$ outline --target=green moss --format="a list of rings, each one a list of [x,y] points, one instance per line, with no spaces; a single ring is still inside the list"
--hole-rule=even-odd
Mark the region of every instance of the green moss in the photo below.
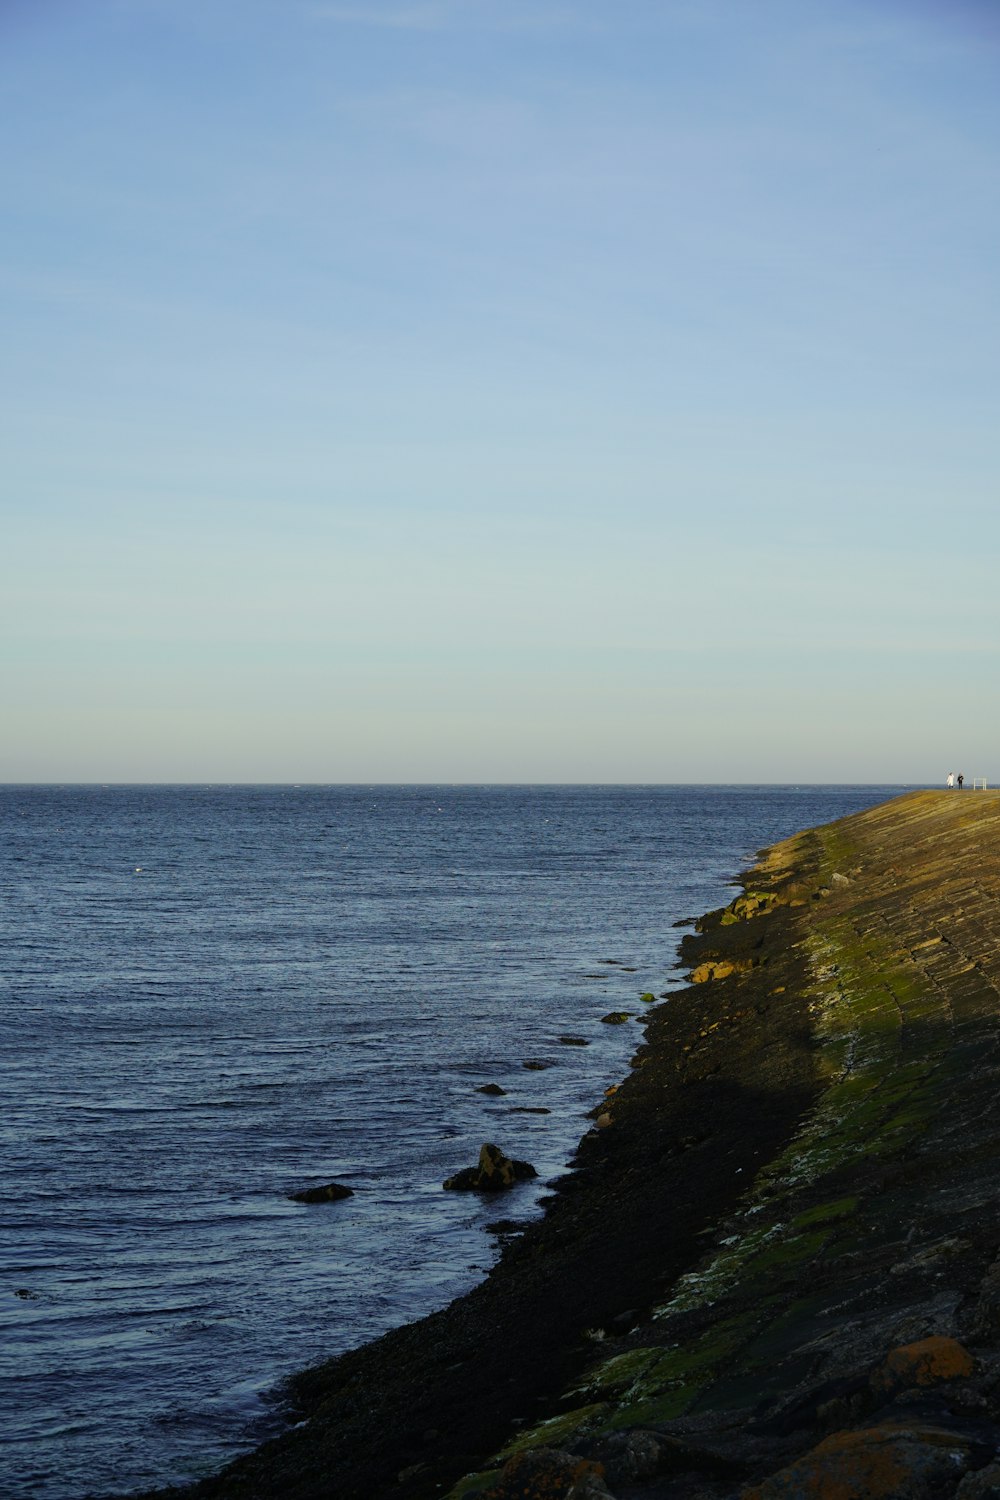
[[[516,1453],[539,1447],[555,1446],[584,1427],[590,1426],[607,1411],[607,1404],[600,1402],[586,1405],[542,1422],[524,1431],[506,1446],[497,1457],[504,1463]]]
[[[482,1494],[497,1482],[501,1473],[500,1467],[464,1476],[448,1493],[444,1500],[469,1500],[473,1497]]]
[[[741,1296],[752,1290],[758,1295],[773,1283],[780,1283],[805,1262],[817,1257],[826,1243],[827,1233],[824,1229],[813,1232],[777,1239],[744,1264],[739,1281]]]
[[[691,1406],[699,1395],[712,1382],[705,1377],[698,1380],[671,1388],[657,1395],[619,1409],[602,1427],[602,1432],[650,1426],[672,1420],[684,1414]]]
[[[699,1394],[711,1384],[719,1368],[731,1361],[735,1353],[755,1335],[771,1304],[768,1302],[714,1324],[700,1337],[689,1344],[676,1346],[662,1353],[634,1384],[625,1400],[619,1402],[615,1411],[601,1425],[601,1430],[611,1430],[671,1419],[686,1411]]]
[[[739,1283],[744,1266],[770,1241],[784,1232],[782,1224],[759,1225],[747,1232],[731,1246],[726,1246],[706,1264],[683,1276],[677,1281],[674,1295],[669,1302],[655,1309],[654,1318],[661,1319],[712,1305]]]
[[[620,1394],[634,1385],[662,1356],[662,1347],[643,1347],[624,1353],[602,1363],[592,1370],[582,1384],[572,1394],[599,1395],[603,1397]]]

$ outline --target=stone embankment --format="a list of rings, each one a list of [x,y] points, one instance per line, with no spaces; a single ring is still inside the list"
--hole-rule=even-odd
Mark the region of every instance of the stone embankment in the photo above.
[[[211,1496],[475,1497],[491,1500],[843,1500],[1000,1496],[1000,794],[920,792],[786,841],[764,854],[730,907],[704,917],[681,945],[693,982],[648,1014],[647,1040],[627,1081],[594,1111],[600,1117],[544,1219],[511,1242],[487,1283],[446,1310],[300,1378],[294,1392],[308,1421],[196,1491]]]

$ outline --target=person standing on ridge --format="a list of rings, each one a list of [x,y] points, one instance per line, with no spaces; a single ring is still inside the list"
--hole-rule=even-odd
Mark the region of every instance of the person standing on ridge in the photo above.
[[[960,791],[963,787],[964,777],[964,773],[958,773],[957,778],[957,782],[958,788]]]
[[[955,773],[949,772],[947,775],[946,785],[949,789],[953,789],[955,784]]]

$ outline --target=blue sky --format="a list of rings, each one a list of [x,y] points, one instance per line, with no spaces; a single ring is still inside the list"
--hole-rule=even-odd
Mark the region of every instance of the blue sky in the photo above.
[[[853,0],[503,0],[6,0],[0,10],[2,425],[0,600],[0,780],[621,781],[940,781],[949,768],[1000,779],[997,583],[1000,332],[1000,8],[992,3]]]

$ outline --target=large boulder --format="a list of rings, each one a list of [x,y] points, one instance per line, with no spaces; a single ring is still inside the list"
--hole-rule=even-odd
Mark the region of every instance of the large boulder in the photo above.
[[[970,1468],[976,1466],[968,1438],[957,1431],[932,1425],[896,1423],[865,1429],[836,1432],[784,1470],[741,1491],[741,1500],[860,1500],[931,1500],[940,1495],[953,1494],[957,1483]],[[978,1457],[978,1466],[982,1466],[985,1455]]]
[[[446,1190],[483,1191],[487,1192],[503,1190],[512,1187],[516,1181],[538,1177],[537,1171],[530,1163],[508,1158],[495,1144],[487,1143],[481,1147],[478,1165],[464,1169],[446,1180],[443,1185]]]

